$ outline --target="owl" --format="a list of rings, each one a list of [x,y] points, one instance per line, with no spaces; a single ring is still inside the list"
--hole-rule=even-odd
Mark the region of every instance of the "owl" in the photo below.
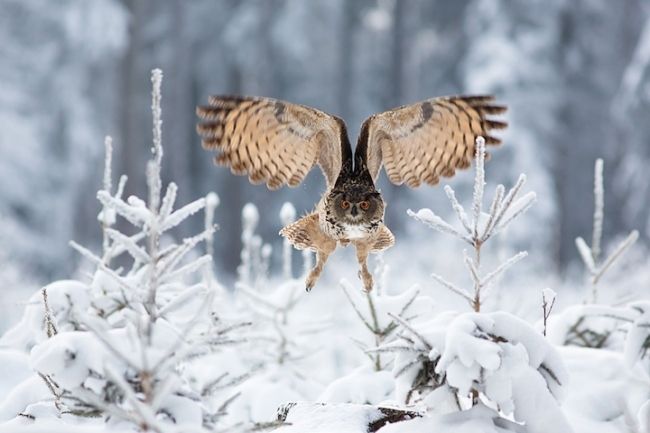
[[[359,276],[366,291],[372,290],[373,278],[366,265],[369,254],[385,250],[394,244],[394,236],[384,223],[385,203],[376,185],[382,165],[393,184],[417,187],[424,183],[435,186],[441,177],[453,177],[455,170],[469,167],[474,155],[476,137],[483,136],[487,145],[499,144],[500,140],[490,135],[492,130],[506,128],[506,123],[491,117],[505,112],[506,106],[495,104],[493,96],[459,96],[434,98],[373,115],[364,121],[353,153],[344,120],[311,107],[263,97],[212,96],[207,105],[196,107],[200,120],[197,129],[205,149],[217,151],[215,163],[229,167],[234,174],[247,175],[253,184],[265,183],[271,191],[284,186],[294,187],[301,183],[309,171],[317,164],[325,176],[327,189],[311,212],[279,231],[295,248],[315,251],[317,260],[305,281],[307,292],[314,287],[328,258],[338,246],[354,245],[359,266]]]

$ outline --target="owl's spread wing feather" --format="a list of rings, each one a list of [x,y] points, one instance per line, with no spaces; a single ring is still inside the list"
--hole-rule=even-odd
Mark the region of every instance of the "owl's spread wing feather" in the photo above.
[[[342,165],[342,158],[351,158],[345,125],[341,119],[312,108],[269,98],[212,96],[208,105],[197,107],[197,115],[203,120],[196,125],[205,149],[219,151],[214,161],[218,164],[230,166],[233,173],[242,175],[246,174],[253,183],[266,183],[271,190],[287,184],[292,187],[297,186],[315,164],[319,164],[329,185],[334,184]]]
[[[500,140],[490,135],[491,130],[505,128],[507,123],[492,119],[487,116],[505,112],[506,107],[494,104],[494,96],[459,96],[434,98],[373,115],[364,122],[355,154],[355,159],[365,164],[375,182],[383,163],[391,182],[398,185],[405,183],[411,187],[418,187],[422,182],[432,185],[439,182],[439,178],[453,176],[456,169],[463,169],[469,167],[475,151],[475,141],[478,136],[484,136],[487,145],[499,144]]]

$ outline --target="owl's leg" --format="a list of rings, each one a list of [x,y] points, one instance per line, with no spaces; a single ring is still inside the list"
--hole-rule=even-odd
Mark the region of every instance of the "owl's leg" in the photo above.
[[[362,281],[366,292],[371,292],[373,285],[373,278],[367,267],[367,259],[371,249],[371,246],[366,240],[362,241],[355,242],[356,251],[357,259],[359,263],[360,267],[359,273],[359,277]]]
[[[315,266],[310,272],[306,280],[306,291],[309,293],[316,283],[330,254],[335,250],[336,246],[336,241],[329,239],[324,239],[318,244],[317,249],[317,261]]]

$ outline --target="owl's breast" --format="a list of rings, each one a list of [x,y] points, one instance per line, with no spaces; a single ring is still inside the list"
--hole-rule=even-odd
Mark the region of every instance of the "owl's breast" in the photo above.
[[[343,237],[350,240],[355,239],[361,239],[367,237],[370,233],[370,227],[366,224],[349,224],[343,223],[342,226],[344,235]]]
[[[322,230],[330,237],[336,240],[353,240],[366,238],[374,234],[379,230],[382,221],[365,221],[357,224],[341,221],[329,215],[321,215],[324,217],[318,219]]]

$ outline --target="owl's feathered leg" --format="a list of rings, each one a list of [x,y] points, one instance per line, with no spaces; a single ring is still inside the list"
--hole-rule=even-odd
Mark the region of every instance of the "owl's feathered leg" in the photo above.
[[[283,236],[297,249],[301,250],[308,249],[317,252],[317,263],[307,276],[306,283],[306,290],[311,291],[317,281],[330,254],[335,250],[337,245],[336,241],[328,236],[320,229],[318,217],[317,213],[312,213],[303,217],[282,229],[279,233]]]
[[[393,234],[383,223],[382,225],[375,235],[370,238],[354,241],[358,263],[360,264],[359,277],[363,282],[365,291],[370,292],[373,286],[373,278],[367,267],[367,259],[370,253],[376,253],[389,248],[394,245],[395,240]]]
[[[313,288],[317,281],[330,254],[335,250],[336,246],[336,241],[331,240],[333,241],[321,243],[318,247],[317,254],[317,261],[315,266],[310,272],[306,280],[306,291],[309,292]]]
[[[373,279],[372,275],[369,271],[367,265],[367,259],[369,254],[371,250],[371,244],[366,240],[353,242],[356,248],[357,261],[358,260],[360,267],[359,273],[359,277],[362,281],[366,292],[371,292],[373,285]]]

